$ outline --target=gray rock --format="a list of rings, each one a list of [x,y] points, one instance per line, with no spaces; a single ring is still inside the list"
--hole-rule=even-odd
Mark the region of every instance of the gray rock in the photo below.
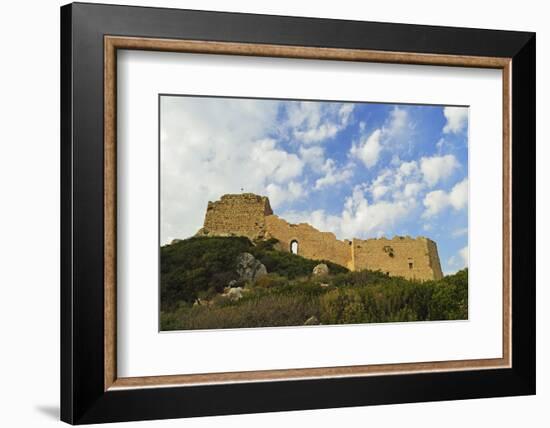
[[[314,267],[312,272],[314,276],[324,276],[329,274],[329,270],[328,266],[324,263],[320,263],[322,264],[319,264]]]
[[[236,271],[240,279],[244,281],[254,282],[259,278],[263,276],[267,275],[267,270],[265,266],[251,254],[246,252],[240,254],[237,259],[237,267]]]
[[[257,268],[254,276],[254,280],[255,280],[263,276],[267,275],[267,273],[268,273],[266,268],[265,265],[260,262]]]
[[[233,287],[231,288],[230,288],[224,293],[230,300],[235,301],[240,300],[243,296],[243,289],[240,287]]]
[[[320,323],[316,316],[311,316],[311,317],[307,319],[304,323],[304,325],[319,325]]]

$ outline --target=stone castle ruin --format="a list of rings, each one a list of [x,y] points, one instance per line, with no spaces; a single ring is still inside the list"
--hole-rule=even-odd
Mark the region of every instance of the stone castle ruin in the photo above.
[[[253,241],[274,238],[278,240],[281,250],[295,253],[306,258],[316,260],[327,260],[346,267],[354,272],[365,269],[382,271],[391,276],[401,276],[409,279],[426,280],[443,278],[436,243],[426,237],[396,237],[392,238],[338,240],[333,233],[320,231],[306,223],[291,224],[273,213],[268,198],[250,193],[223,195],[219,201],[208,203],[204,225],[198,232],[197,236],[245,236]]]

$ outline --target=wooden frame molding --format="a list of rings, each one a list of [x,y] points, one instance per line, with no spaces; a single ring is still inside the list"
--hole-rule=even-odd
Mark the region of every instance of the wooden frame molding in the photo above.
[[[410,373],[506,368],[511,367],[512,356],[511,281],[512,274],[511,255],[512,167],[511,163],[512,63],[510,58],[387,52],[379,51],[242,43],[105,36],[104,41],[104,390],[135,388],[195,385],[317,378],[355,377],[386,374],[390,375]],[[116,224],[116,190],[117,186],[116,155],[116,109],[117,49],[123,49],[193,53],[353,61],[486,68],[501,69],[503,81],[503,280],[503,358],[413,363],[257,371],[121,378],[117,378],[116,355]]]

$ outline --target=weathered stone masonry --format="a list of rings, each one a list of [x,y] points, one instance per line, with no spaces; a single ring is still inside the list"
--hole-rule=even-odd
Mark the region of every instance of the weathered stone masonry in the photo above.
[[[392,239],[383,238],[362,240],[353,239],[351,256],[353,261],[354,270],[368,269],[373,270],[380,270],[394,276],[401,276],[406,278],[423,280],[432,279],[439,279],[443,277],[440,265],[436,244],[428,238],[422,237],[415,238],[407,237],[396,237]]]
[[[319,231],[307,223],[291,224],[273,214],[268,198],[249,193],[232,195],[223,195],[219,201],[208,203],[204,224],[197,234],[204,236],[245,236],[253,240],[274,238],[278,240],[283,251],[291,251],[293,241],[298,254],[309,259],[331,261],[355,271],[366,269],[379,270],[393,276],[401,276],[406,278],[424,280],[443,278],[436,243],[425,237],[412,238],[404,237],[369,239],[338,240],[333,233]]]
[[[346,267],[353,269],[350,265],[350,242],[337,240],[334,234],[329,232],[321,232],[306,223],[296,224],[291,224],[275,215],[269,215],[265,220],[267,237],[277,239],[280,243],[283,250],[290,251],[292,241],[296,241],[298,245],[298,254],[304,257],[315,260],[328,260]]]
[[[249,193],[244,194],[230,195],[223,195],[220,201],[212,202],[208,202],[205,218],[204,225],[198,234],[212,236],[245,236],[252,240],[263,239],[266,233],[266,217],[273,214],[268,198]]]

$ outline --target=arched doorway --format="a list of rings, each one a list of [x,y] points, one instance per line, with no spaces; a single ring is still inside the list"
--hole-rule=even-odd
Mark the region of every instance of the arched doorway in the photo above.
[[[290,244],[290,252],[293,254],[298,254],[298,241],[296,240],[292,240]]]

